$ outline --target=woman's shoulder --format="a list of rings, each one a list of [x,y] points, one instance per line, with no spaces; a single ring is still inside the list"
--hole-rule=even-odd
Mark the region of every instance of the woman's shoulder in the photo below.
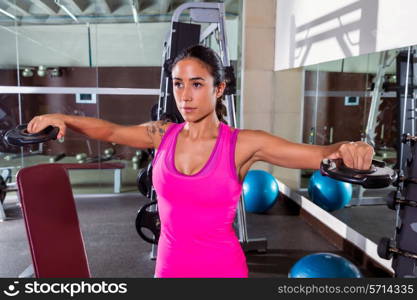
[[[165,120],[161,120],[157,121],[153,121],[154,125],[158,128],[165,132],[172,127],[181,125],[183,123],[177,123]]]
[[[159,148],[159,146],[167,132],[171,129],[176,125],[179,125],[176,123],[163,120],[158,120],[160,121],[153,121],[151,127],[153,128],[151,129],[154,134],[155,139],[154,137],[155,148]]]
[[[243,146],[243,147],[247,147],[251,148],[251,147],[256,145],[257,141],[257,137],[263,132],[260,130],[242,129],[231,127],[230,128],[232,132],[232,133],[237,130],[238,130],[237,137],[237,144],[239,148]]]
[[[242,129],[229,126],[231,131],[233,132],[236,130],[238,130],[238,135],[240,139],[250,139],[259,135],[262,131],[260,130]]]
[[[236,159],[239,165],[242,165],[243,163],[251,161],[253,164],[254,155],[259,148],[259,141],[257,138],[262,131],[258,130],[245,129],[231,128],[234,130],[238,129],[238,133],[237,137],[235,155],[236,155]]]

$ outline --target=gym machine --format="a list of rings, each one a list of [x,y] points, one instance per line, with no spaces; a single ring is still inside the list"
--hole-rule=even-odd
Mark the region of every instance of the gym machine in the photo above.
[[[168,119],[173,122],[182,123],[183,119],[177,108],[173,94],[172,83],[167,69],[171,61],[184,49],[197,44],[201,44],[206,45],[211,44],[211,39],[215,39],[219,54],[225,68],[231,68],[227,44],[227,39],[225,27],[225,11],[223,3],[184,3],[176,9],[173,15],[171,23],[171,29],[164,43],[162,58],[162,63],[160,93],[160,97],[158,102],[153,108],[151,114],[154,120]],[[156,246],[159,235],[160,225],[157,209],[156,194],[152,186],[151,177],[151,166],[146,169],[149,178],[147,182],[148,189],[143,189],[151,202],[147,204],[139,210],[136,222],[136,228],[140,236],[153,244],[151,258],[152,259],[156,258]],[[246,224],[246,218],[243,195],[239,202],[235,224],[237,228],[240,242],[244,251],[254,251],[265,252],[267,247],[267,242],[266,238],[249,239]],[[236,120],[235,103],[233,94],[225,95],[225,103],[227,110],[227,121],[230,126],[237,127]],[[187,10],[189,11],[190,23],[183,23],[179,21],[182,14]],[[145,228],[153,233],[153,237],[145,236],[143,228]],[[201,23],[205,25],[205,30],[201,32],[202,25],[195,23]]]
[[[392,259],[392,266],[397,277],[417,278],[417,139],[415,127],[416,123],[416,100],[414,88],[415,84],[414,59],[414,53],[410,46],[408,51],[401,52],[397,61],[398,87],[398,95],[400,102],[399,119],[398,158],[395,170],[386,167],[384,162],[373,161],[370,170],[357,170],[348,168],[339,160],[323,160],[321,167],[322,174],[340,180],[354,184],[358,184],[364,188],[384,188],[392,184],[397,188],[386,198],[388,207],[396,211],[396,221],[393,239],[385,237],[379,241],[377,250],[380,257],[386,259]]]
[[[378,122],[378,116],[380,112],[380,108],[382,103],[381,97],[385,97],[389,94],[384,92],[385,76],[388,68],[393,64],[397,57],[397,51],[380,51],[378,68],[372,83],[371,102],[366,127],[362,137],[362,140],[375,147],[376,129]],[[364,196],[365,189],[362,186],[358,186],[354,191],[354,196],[349,205],[367,205],[384,204],[384,201],[379,197]],[[386,193],[392,192],[392,187],[388,187]],[[390,93],[390,96],[395,93]]]

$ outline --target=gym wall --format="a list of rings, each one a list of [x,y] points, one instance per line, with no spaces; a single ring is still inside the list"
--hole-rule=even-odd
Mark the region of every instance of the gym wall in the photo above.
[[[309,143],[309,133],[311,127],[317,127],[316,139],[315,143],[321,145],[329,144],[330,140],[330,127],[333,127],[333,142],[337,142],[349,140],[361,140],[360,134],[366,123],[370,105],[371,97],[361,97],[359,105],[351,106],[345,106],[345,98],[341,96],[339,97],[319,96],[317,99],[318,103],[317,114],[317,125],[313,125],[313,117],[314,107],[316,99],[315,94],[316,88],[320,91],[340,91],[363,92],[371,85],[371,77],[366,74],[354,73],[313,72],[311,71],[306,71],[305,78],[305,89],[306,93],[304,101],[304,112],[303,143]],[[317,78],[319,78],[316,84]]]
[[[76,104],[75,94],[21,94],[23,123],[30,121],[34,116],[47,113],[54,113],[79,114],[92,117],[97,117],[120,124],[132,125],[150,121],[150,112],[152,105],[158,101],[158,96],[132,95],[101,95],[97,104]],[[48,76],[42,77],[37,76],[20,78],[22,86],[74,87],[127,88],[138,88],[159,87],[161,67],[101,67],[97,68],[77,67],[61,68],[62,73],[61,77],[52,77]],[[68,157],[79,153],[88,153],[85,136],[69,131],[64,143],[48,143],[44,149],[45,155],[56,155],[64,151]],[[6,111],[12,111],[13,120],[17,126],[19,117],[17,95],[2,94],[1,108]],[[17,85],[16,70],[0,70],[0,77],[2,85]],[[133,148],[122,146],[117,146],[117,152],[122,159],[130,159],[134,152]],[[98,155],[103,149],[108,148],[110,144],[91,141],[91,155]],[[6,152],[19,152],[20,148],[8,147]],[[1,128],[13,128],[2,124]]]
[[[276,8],[276,0],[261,0],[257,1],[244,1],[243,13],[244,17],[244,45],[243,58],[244,66],[241,115],[243,121],[241,125],[246,129],[260,129],[296,142],[301,142],[302,126],[302,102],[304,86],[304,71],[300,69],[294,69],[278,72],[274,71]],[[260,162],[253,165],[252,169],[264,169],[292,188],[297,189],[300,185],[300,170],[292,169],[286,169]]]
[[[417,8],[417,2],[413,0],[390,1],[384,0],[340,0],[336,1],[328,0],[321,0],[318,6],[315,1],[305,0],[278,0],[276,8],[275,59],[275,70],[280,70],[323,62],[353,56],[417,44],[417,37],[415,33],[415,12]]]

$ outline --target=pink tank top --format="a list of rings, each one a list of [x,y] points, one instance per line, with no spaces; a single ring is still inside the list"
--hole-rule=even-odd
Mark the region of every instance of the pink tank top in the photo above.
[[[156,264],[155,277],[248,277],[246,259],[233,227],[234,220],[238,203],[242,189],[242,185],[238,177],[234,161],[235,148],[238,130],[231,131],[229,126],[221,122],[219,126],[219,132],[215,146],[205,166],[197,173],[193,175],[186,175],[179,172],[175,166],[174,159],[177,138],[185,123],[171,125],[163,137],[153,162],[153,184],[157,194],[159,215],[161,220],[161,233],[158,245]]]

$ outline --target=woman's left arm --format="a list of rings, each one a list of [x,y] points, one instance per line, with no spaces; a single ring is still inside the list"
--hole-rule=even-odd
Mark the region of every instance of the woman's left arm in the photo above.
[[[374,151],[373,147],[364,142],[341,142],[334,144],[322,146],[306,144],[294,143],[279,137],[260,130],[246,130],[247,141],[255,148],[254,155],[254,161],[264,161],[276,165],[289,168],[306,169],[318,169],[322,160],[325,158],[335,159],[339,158],[343,159],[344,163],[347,167],[358,169],[368,169],[370,168]]]

